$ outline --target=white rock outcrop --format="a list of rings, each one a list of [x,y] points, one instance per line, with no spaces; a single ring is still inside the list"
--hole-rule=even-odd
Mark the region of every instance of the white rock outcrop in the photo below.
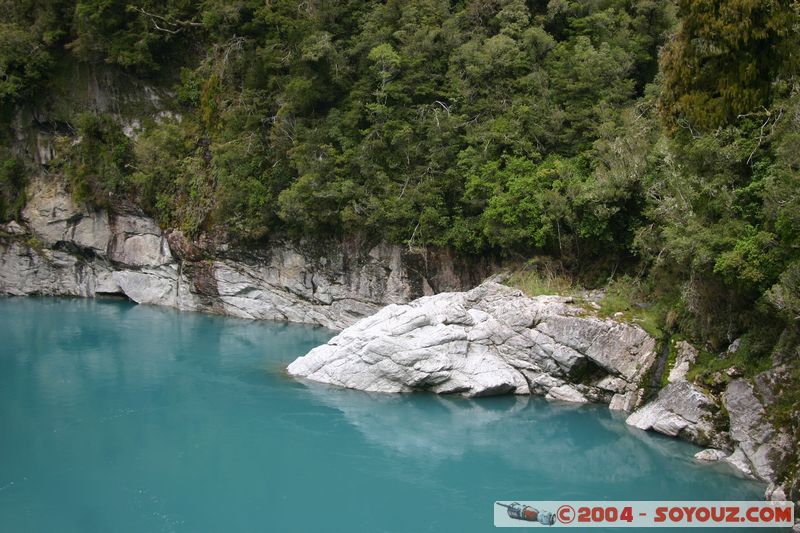
[[[408,392],[417,390],[478,396],[508,393],[545,395],[549,398],[571,402],[608,401],[615,395],[636,391],[638,383],[655,359],[655,341],[639,327],[593,316],[563,297],[551,296],[528,298],[517,290],[489,281],[467,292],[447,293],[424,297],[405,305],[391,305],[347,328],[325,345],[318,347],[289,365],[289,374],[325,383],[373,392]]]
[[[730,436],[734,443],[734,457],[730,462],[746,473],[749,472],[761,480],[774,483],[788,458],[792,449],[792,441],[789,436],[776,430],[767,418],[763,405],[756,396],[752,385],[747,380],[739,379],[729,383],[722,398],[724,405],[728,412],[730,421]]]
[[[769,483],[766,495],[767,499],[781,497],[781,477],[793,452],[792,437],[775,428],[767,417],[766,412],[750,381],[741,378],[731,381],[720,398],[702,390],[680,375],[661,390],[656,398],[631,414],[626,420],[627,424],[645,430],[651,430],[700,444],[714,446],[695,454],[697,460],[709,462],[722,461],[743,475]],[[729,431],[722,429],[714,420],[730,425]],[[690,359],[696,357],[691,350],[684,349]]]
[[[45,249],[36,249],[17,241],[6,243],[0,242],[0,294],[19,296],[33,294],[59,295],[89,297],[93,296],[99,292],[119,292],[115,284],[113,288],[107,285],[112,270],[107,263],[100,261],[86,262],[64,251]]]
[[[121,215],[113,217],[113,238],[109,237],[109,256],[111,260],[127,265],[138,267],[157,267],[175,262],[166,239],[158,226],[152,219],[140,216]]]
[[[693,456],[697,460],[703,462],[717,462],[723,459],[729,454],[722,450],[711,448],[700,451]]]
[[[277,240],[260,249],[232,250],[219,243],[201,251],[179,231],[163,232],[153,219],[130,210],[112,213],[77,206],[58,177],[42,176],[32,180],[27,192],[28,201],[19,220],[0,225],[0,295],[46,294],[90,297],[113,294],[123,295],[138,303],[169,306],[184,310],[203,311],[256,319],[271,319],[316,324],[340,330],[392,303],[403,303],[436,290],[458,290],[466,283],[472,285],[474,268],[466,268],[444,251],[422,255],[409,252],[405,247],[383,243],[369,245],[356,241],[295,243]]]
[[[660,391],[655,399],[629,416],[626,421],[627,424],[644,430],[652,430],[670,436],[679,437],[702,445],[717,444],[718,436],[713,424],[712,411],[715,402],[695,385],[684,380],[680,380],[669,384]]]
[[[674,383],[686,379],[688,371],[695,362],[698,356],[698,350],[686,341],[680,341],[676,343],[677,353],[675,363],[668,375],[668,383]]]

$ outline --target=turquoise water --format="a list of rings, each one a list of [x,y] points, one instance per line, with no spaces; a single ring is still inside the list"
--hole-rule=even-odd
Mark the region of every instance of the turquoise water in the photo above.
[[[717,499],[759,499],[764,487],[735,477],[722,468],[692,464],[693,446],[629,428],[605,408],[550,404],[540,399],[506,397],[469,400],[428,395],[380,396],[299,382],[284,375],[285,364],[333,335],[325,329],[201,315],[119,302],[31,298],[0,300],[0,531],[4,532],[426,532],[491,531],[494,500]]]

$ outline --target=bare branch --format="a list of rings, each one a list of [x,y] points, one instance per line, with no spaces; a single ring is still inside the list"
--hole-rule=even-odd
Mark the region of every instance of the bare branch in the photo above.
[[[737,115],[737,118],[740,119],[755,116],[765,115],[766,118],[760,127],[759,136],[756,145],[751,152],[747,160],[747,164],[749,165],[758,149],[759,149],[767,136],[773,133],[776,125],[783,115],[783,108],[779,108],[776,116],[773,112],[766,108],[762,107],[763,111]],[[772,120],[769,133],[764,132]]]
[[[436,100],[435,103],[439,104],[446,112],[449,117],[450,114],[450,108],[444,103],[442,101]]]
[[[136,11],[149,18],[157,30],[172,34],[177,34],[186,28],[197,27],[203,27],[202,23],[169,18],[164,16],[149,12],[138,6],[129,5],[127,9]]]

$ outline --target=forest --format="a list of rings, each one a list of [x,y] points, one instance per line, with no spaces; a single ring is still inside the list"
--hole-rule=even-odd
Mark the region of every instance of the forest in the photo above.
[[[741,336],[736,363],[751,374],[778,360],[797,361],[800,330],[800,6],[796,0],[302,0],[166,0],[0,0],[0,220],[18,218],[29,176],[41,171],[63,175],[76,201],[102,209],[133,201],[165,227],[178,228],[191,237],[218,232],[241,246],[254,246],[273,235],[328,238],[355,234],[417,248],[448,247],[464,255],[487,255],[524,261],[543,257],[576,284],[593,288],[625,280],[632,307],[656,313],[658,328],[685,336],[718,353]],[[55,159],[42,170],[16,145],[15,121],[36,111],[42,101],[65,92],[64,64],[110,72],[164,90],[163,114],[142,117],[135,135],[126,134],[119,115],[73,108],[58,118],[63,135]]]

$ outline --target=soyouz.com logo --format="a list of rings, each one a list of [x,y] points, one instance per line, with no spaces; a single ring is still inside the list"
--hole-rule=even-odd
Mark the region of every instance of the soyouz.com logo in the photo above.
[[[499,527],[620,527],[729,527],[792,527],[794,523],[794,507],[792,502],[736,501],[578,501],[574,502],[554,501],[496,501],[494,507],[494,526]]]

